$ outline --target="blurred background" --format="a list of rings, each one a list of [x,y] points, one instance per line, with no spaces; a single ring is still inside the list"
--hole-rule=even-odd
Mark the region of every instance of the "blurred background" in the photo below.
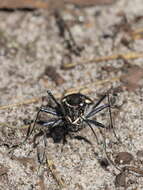
[[[143,115],[142,109],[143,87],[143,55],[142,51],[143,47],[143,0],[137,0],[44,0],[1,0],[0,5],[0,145],[6,144],[6,146],[0,146],[0,189],[22,189],[27,190],[61,189],[61,185],[54,178],[49,169],[45,169],[37,176],[38,165],[36,154],[36,150],[32,148],[32,142],[16,150],[13,157],[7,154],[9,145],[18,143],[22,141],[26,135],[27,128],[25,127],[24,120],[34,120],[38,108],[47,98],[47,90],[51,91],[58,100],[66,94],[74,92],[80,92],[88,96],[96,102],[99,98],[112,87],[115,98],[115,108],[112,113],[116,132],[121,139],[123,145],[118,143],[111,132],[106,132],[107,145],[107,150],[114,161],[119,152],[123,152],[130,153],[132,163],[137,169],[141,167],[143,157],[142,138],[143,131],[142,124]],[[124,176],[122,181],[116,177],[120,172],[110,165],[108,169],[101,166],[96,155],[104,156],[103,146],[99,147],[90,129],[85,128],[80,134],[86,137],[93,143],[93,147],[83,141],[73,140],[69,139],[62,152],[61,149],[62,145],[53,143],[52,139],[48,139],[48,151],[53,160],[58,172],[64,182],[63,188],[71,190],[79,189],[102,190],[125,188],[143,190],[143,179],[132,175]],[[109,114],[105,111],[96,118],[107,126],[109,123]],[[28,152],[33,150],[29,157]],[[142,175],[142,171],[136,171]]]

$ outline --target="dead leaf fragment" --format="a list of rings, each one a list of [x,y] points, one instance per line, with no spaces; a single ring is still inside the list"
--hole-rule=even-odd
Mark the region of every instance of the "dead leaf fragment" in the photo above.
[[[44,73],[46,75],[50,78],[52,78],[50,79],[56,83],[56,85],[62,85],[65,81],[59,73],[57,73],[56,68],[52,66],[47,66]]]
[[[36,167],[36,163],[34,159],[33,158],[23,157],[19,157],[13,156],[12,158],[13,160],[17,160],[18,161],[26,167],[29,165],[31,170],[34,171],[35,171]]]
[[[1,176],[7,173],[8,172],[8,168],[1,164],[0,165],[0,176]]]
[[[124,85],[128,91],[132,91],[136,90],[139,86],[140,85],[139,83],[142,78],[143,80],[143,69],[137,66],[133,66],[129,68],[126,74],[124,74],[121,78],[121,83],[122,81]]]

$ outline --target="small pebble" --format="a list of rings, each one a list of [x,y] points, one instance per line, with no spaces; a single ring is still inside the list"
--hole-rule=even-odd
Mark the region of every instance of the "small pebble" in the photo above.
[[[119,152],[116,157],[115,159],[115,163],[118,164],[130,164],[130,163],[134,158],[132,154],[127,152]]]
[[[125,172],[122,172],[118,174],[115,179],[115,186],[118,187],[122,187],[120,186],[125,187],[126,187],[126,177]]]

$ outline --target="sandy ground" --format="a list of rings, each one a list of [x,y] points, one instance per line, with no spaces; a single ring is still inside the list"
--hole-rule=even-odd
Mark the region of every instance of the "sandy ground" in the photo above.
[[[139,22],[130,22],[137,16],[143,16],[143,4],[142,0],[119,0],[117,3],[110,6],[99,6],[79,9],[69,5],[66,10],[62,12],[64,18],[69,25],[76,42],[81,46],[84,46],[84,49],[79,57],[72,55],[72,62],[77,64],[74,68],[67,70],[61,69],[61,64],[64,56],[67,52],[64,44],[64,40],[59,36],[58,29],[53,16],[49,15],[46,11],[40,10],[29,12],[16,11],[12,12],[0,11],[0,98],[0,106],[9,105],[46,96],[47,89],[51,91],[56,97],[61,97],[67,89],[74,88],[80,89],[86,87],[85,94],[96,101],[111,87],[116,90],[115,105],[115,109],[112,110],[116,133],[123,143],[121,145],[114,136],[112,131],[106,130],[102,130],[106,137],[107,151],[111,159],[114,161],[119,152],[128,152],[134,157],[128,165],[133,166],[139,169],[143,168],[143,142],[142,138],[143,134],[142,122],[143,116],[142,108],[143,90],[143,80],[140,80],[140,85],[134,90],[127,91],[123,83],[118,80],[114,81],[113,78],[126,74],[127,70],[125,60],[122,59],[96,63],[87,62],[82,64],[78,64],[82,60],[88,60],[94,57],[98,57],[120,53],[126,53],[132,51],[137,52],[141,52],[143,48],[143,39],[138,39],[131,42],[131,48],[124,45],[121,41],[124,32],[120,29],[113,42],[114,25],[120,24],[124,12],[133,29],[139,29],[143,27],[143,22],[142,18]],[[41,137],[37,148],[33,149],[32,137],[22,146],[17,148],[12,154],[8,154],[9,149],[8,146],[22,142],[26,135],[26,129],[23,127],[25,119],[33,120],[36,116],[37,108],[43,103],[40,101],[24,105],[12,106],[6,109],[0,109],[0,181],[0,189],[7,190],[42,190],[46,189],[55,190],[63,188],[58,183],[54,175],[58,176],[58,182],[62,178],[64,182],[64,189],[71,190],[112,190],[116,189],[143,190],[143,177],[126,172],[126,184],[119,188],[115,184],[116,177],[120,172],[116,167],[111,164],[107,167],[102,167],[99,161],[106,157],[103,146],[103,140],[98,130],[95,129],[101,145],[98,145],[96,139],[91,130],[87,127],[77,134],[87,138],[93,144],[91,145],[83,140],[67,138],[67,142],[63,147],[63,143],[54,143],[52,138],[47,138],[48,144],[46,150],[48,159],[54,163],[55,169],[50,170],[50,166],[44,166],[39,169],[39,164],[37,158],[37,152],[43,150],[43,139]],[[52,65],[63,79],[63,81],[58,85],[45,74],[45,67]],[[108,126],[109,122],[109,115],[107,111],[103,112],[97,116],[97,120]],[[128,64],[143,69],[142,59],[130,60]],[[125,165],[116,165],[120,169]]]

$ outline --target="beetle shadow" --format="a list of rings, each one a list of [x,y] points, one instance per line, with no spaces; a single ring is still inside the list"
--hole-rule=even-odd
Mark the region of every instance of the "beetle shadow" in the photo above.
[[[54,143],[58,144],[62,143],[64,147],[64,145],[67,143],[67,138],[69,135],[70,139],[75,139],[81,141],[83,141],[91,146],[92,150],[94,154],[95,159],[97,160],[100,165],[104,170],[109,172],[107,168],[110,164],[107,158],[104,157],[100,157],[97,152],[95,152],[92,142],[90,140],[83,136],[77,135],[75,135],[66,130],[66,127],[62,126],[57,126],[47,129],[49,130],[44,131],[40,130],[37,134],[34,135],[33,142],[33,148],[37,148],[37,158],[40,165],[44,164],[46,160],[46,149],[48,145],[47,144],[47,139],[52,138]],[[44,149],[39,151],[38,145],[40,144],[40,140],[36,141],[41,137],[43,136],[44,145]],[[61,151],[63,149],[62,147]]]
[[[33,142],[33,147],[36,148],[36,147],[39,143],[40,142],[36,142],[39,137],[43,136],[45,142],[46,141],[47,141],[48,138],[52,138],[54,143],[58,144],[59,143],[63,143],[64,146],[67,142],[67,138],[69,135],[70,139],[75,139],[80,141],[82,140],[86,143],[92,145],[92,143],[85,137],[79,135],[75,135],[68,132],[70,131],[66,130],[63,126],[54,126],[56,127],[49,128],[48,131],[42,131],[42,130],[36,134],[34,135]]]
[[[67,136],[69,136],[71,140],[72,139],[76,139],[80,141],[82,140],[86,143],[90,144],[92,147],[92,143],[85,137],[79,136],[81,135],[76,135],[76,136],[70,133],[62,125],[60,126],[56,126],[48,129],[48,131],[44,131],[40,130],[37,134],[34,135],[33,142],[33,146],[34,150],[36,147],[37,151],[37,158],[40,165],[44,164],[46,160],[46,149],[48,145],[47,144],[47,140],[48,138],[52,138],[54,143],[59,144],[57,143],[62,143],[63,145],[64,146],[67,142]],[[39,148],[40,144],[40,137],[44,138],[43,139],[44,145],[44,150],[43,148]],[[62,152],[63,148],[63,146],[61,150]],[[28,152],[31,153],[31,152],[32,151]]]

